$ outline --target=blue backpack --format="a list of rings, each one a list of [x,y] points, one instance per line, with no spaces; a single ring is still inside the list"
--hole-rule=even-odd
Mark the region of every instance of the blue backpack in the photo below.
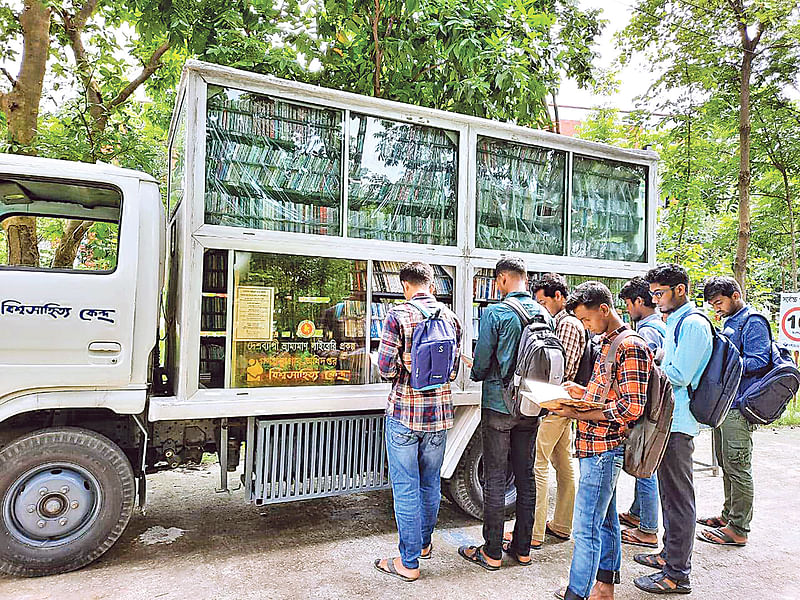
[[[785,410],[788,404],[795,396],[800,388],[800,372],[794,362],[789,351],[785,348],[778,346],[772,339],[772,334],[767,321],[768,332],[770,336],[771,352],[771,359],[769,364],[746,389],[743,393],[739,409],[743,416],[750,422],[757,425],[770,424],[779,418]],[[748,319],[753,316],[760,317],[766,321],[764,316],[756,313],[748,316],[742,324],[740,329],[743,329]]]
[[[441,318],[442,306],[438,307],[435,312],[431,313],[422,305],[413,301],[407,302],[421,312],[424,320],[413,329],[411,351],[411,370],[410,385],[412,389],[419,391],[433,390],[442,386],[449,382],[455,365],[456,359],[457,338],[454,326],[447,320]]]
[[[690,411],[698,422],[715,428],[719,426],[725,418],[736,395],[742,375],[743,363],[739,351],[730,340],[718,331],[705,313],[694,308],[681,317],[676,325],[674,337],[677,346],[681,326],[685,318],[693,314],[701,316],[707,321],[712,331],[713,345],[712,354],[702,374],[696,390],[690,384],[687,388],[690,400]]]

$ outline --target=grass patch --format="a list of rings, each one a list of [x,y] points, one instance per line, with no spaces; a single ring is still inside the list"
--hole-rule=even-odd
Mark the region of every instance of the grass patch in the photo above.
[[[799,397],[795,397],[792,402],[790,402],[782,416],[775,423],[775,425],[800,425],[800,402]]]

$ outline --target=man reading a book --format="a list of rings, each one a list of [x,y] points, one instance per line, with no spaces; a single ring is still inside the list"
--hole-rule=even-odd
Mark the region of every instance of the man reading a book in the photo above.
[[[573,517],[574,548],[568,587],[555,593],[556,597],[569,600],[587,599],[591,592],[593,600],[614,599],[614,586],[620,579],[621,549],[620,527],[616,507],[615,486],[624,458],[623,442],[626,430],[637,420],[644,410],[649,375],[653,365],[653,358],[646,342],[637,336],[629,335],[618,345],[611,372],[606,372],[605,362],[614,339],[627,328],[614,308],[610,290],[600,282],[590,281],[577,286],[569,297],[566,307],[591,331],[602,336],[602,348],[594,367],[592,377],[586,387],[570,382],[563,384],[570,396],[585,403],[581,410],[567,405],[552,410],[556,415],[577,419],[576,454],[579,459],[580,476]],[[611,383],[606,396],[606,387],[610,377]]]

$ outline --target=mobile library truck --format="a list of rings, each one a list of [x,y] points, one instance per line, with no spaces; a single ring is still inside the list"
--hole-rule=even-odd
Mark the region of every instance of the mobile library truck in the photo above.
[[[51,248],[40,244],[40,266],[19,266],[5,253],[0,275],[0,572],[34,576],[80,568],[105,552],[123,532],[137,503],[144,506],[146,474],[200,460],[204,452],[219,453],[221,490],[229,490],[229,474],[243,464],[237,484],[246,501],[262,505],[389,487],[383,440],[383,413],[390,385],[376,376],[376,352],[385,311],[403,298],[398,273],[403,262],[418,259],[435,265],[437,299],[451,307],[464,322],[467,352],[476,339],[482,309],[499,299],[492,281],[492,266],[505,253],[519,253],[535,274],[550,271],[566,274],[571,284],[601,278],[613,288],[655,263],[656,153],[626,150],[507,124],[311,86],[189,60],[183,74],[169,137],[169,184],[165,209],[153,177],[103,164],[83,164],[0,154],[0,221],[9,237],[22,216],[42,227],[60,227],[81,239],[74,263],[58,267]],[[456,412],[441,473],[446,494],[472,516],[482,512],[479,387],[464,366],[452,388]]]

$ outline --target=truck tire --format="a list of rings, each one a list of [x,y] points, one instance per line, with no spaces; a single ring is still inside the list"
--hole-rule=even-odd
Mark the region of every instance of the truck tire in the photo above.
[[[61,427],[41,430],[23,437],[4,447],[0,453],[0,573],[30,577],[50,575],[76,570],[92,562],[108,550],[124,531],[132,515],[135,498],[135,479],[129,460],[114,442],[100,434],[82,428]]]
[[[483,449],[480,431],[476,431],[464,452],[452,477],[448,482],[449,493],[447,497],[452,499],[466,514],[482,521],[483,515]],[[505,508],[505,514],[508,518],[514,514],[516,502],[516,489],[514,485],[514,476],[509,465],[506,477]]]

